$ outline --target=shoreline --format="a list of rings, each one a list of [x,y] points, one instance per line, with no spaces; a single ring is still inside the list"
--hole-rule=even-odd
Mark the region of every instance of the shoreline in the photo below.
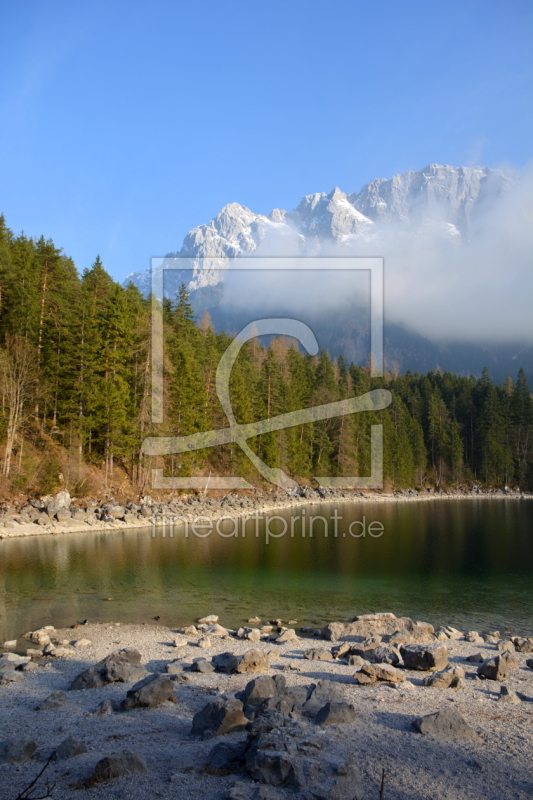
[[[412,503],[432,501],[483,500],[533,500],[533,493],[492,491],[482,492],[429,492],[408,494],[407,493],[365,494],[360,493],[350,496],[340,492],[314,497],[301,497],[251,498],[247,496],[228,496],[219,500],[196,498],[192,505],[196,514],[192,511],[191,504],[180,500],[163,503],[153,500],[151,506],[156,509],[153,514],[131,521],[116,518],[113,522],[94,519],[79,522],[72,519],[57,521],[52,519],[46,524],[12,522],[13,527],[5,528],[0,521],[0,540],[32,536],[51,535],[86,532],[121,531],[155,527],[162,528],[170,522],[178,527],[199,519],[208,519],[212,523],[225,518],[232,519],[242,518],[257,519],[274,512],[320,505],[342,504],[361,505],[369,503]]]

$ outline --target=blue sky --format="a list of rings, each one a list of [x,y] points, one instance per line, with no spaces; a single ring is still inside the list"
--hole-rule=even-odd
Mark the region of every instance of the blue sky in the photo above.
[[[345,192],[358,191],[367,181],[433,163],[523,167],[532,156],[532,77],[533,5],[527,1],[361,2],[302,0],[271,0],[267,3],[109,0],[82,3],[31,0],[3,5],[0,38],[0,208],[12,230],[50,237],[84,270],[98,253],[115,279],[148,266],[150,257],[178,249],[187,230],[212,218],[225,203],[237,201],[263,214],[275,207],[293,208],[304,194],[340,186]]]

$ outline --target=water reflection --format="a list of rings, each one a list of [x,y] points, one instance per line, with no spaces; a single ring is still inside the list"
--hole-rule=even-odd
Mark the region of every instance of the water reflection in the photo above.
[[[186,624],[200,614],[216,611],[226,625],[235,626],[250,616],[297,618],[301,624],[322,622],[374,610],[389,610],[419,618],[471,628],[509,625],[518,633],[533,633],[533,539],[531,532],[533,505],[530,501],[468,500],[338,506],[339,523],[329,519],[337,511],[333,505],[313,506],[306,514],[328,518],[327,537],[319,520],[309,537],[309,519],[292,521],[289,511],[270,524],[249,522],[245,534],[229,537],[234,525],[228,521],[219,526],[221,533],[199,538],[176,527],[172,536],[149,530],[93,532],[0,541],[0,637],[7,638],[43,624],[69,625],[86,617],[93,621],[148,621],[157,614],[168,625]],[[350,536],[349,525],[364,518],[382,523],[384,531],[380,538]],[[287,534],[276,539],[266,534],[282,532],[287,524]],[[351,531],[362,531],[358,524]]]

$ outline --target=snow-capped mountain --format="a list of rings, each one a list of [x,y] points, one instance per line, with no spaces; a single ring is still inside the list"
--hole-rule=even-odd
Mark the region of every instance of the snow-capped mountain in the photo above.
[[[270,304],[261,284],[252,296],[232,270],[222,273],[221,268],[231,266],[227,260],[246,256],[377,255],[385,257],[386,277],[385,361],[389,367],[422,371],[439,368],[465,374],[479,374],[486,364],[497,382],[515,374],[521,365],[533,376],[529,301],[531,281],[530,258],[533,245],[533,205],[531,179],[502,169],[430,165],[423,169],[371,181],[358,192],[346,194],[340,189],[306,195],[292,212],[275,208],[269,215],[258,214],[238,203],[227,204],[213,220],[188,232],[179,251],[167,254],[189,259],[184,270],[166,270],[165,295],[174,297],[180,284],[187,283],[198,319],[207,309],[216,329],[236,332],[255,317],[254,312],[277,317],[279,309]],[[363,364],[368,347],[361,325],[361,311],[343,318],[340,307],[332,315],[320,294],[319,315],[311,322],[321,344],[333,355],[343,354],[347,359]],[[131,281],[147,296],[151,290],[151,272],[147,270],[129,275],[125,283]],[[303,281],[295,292],[307,300],[308,287]],[[337,281],[331,281],[333,292],[337,291]]]
[[[439,233],[443,239],[457,243],[469,237],[478,217],[516,182],[516,176],[509,171],[479,167],[457,167],[432,164],[419,171],[411,171],[385,179],[374,179],[357,193],[346,194],[338,188],[327,194],[323,192],[306,195],[292,212],[275,209],[267,216],[255,213],[239,203],[231,203],[225,206],[213,220],[188,232],[180,249],[168,255],[192,258],[196,268],[189,288],[193,290],[218,283],[223,259],[249,255],[261,248],[270,254],[314,254],[323,243],[359,245],[379,244],[386,233],[416,238]],[[150,270],[128,274],[125,283],[132,282],[146,295],[150,289]],[[199,259],[205,259],[200,270]]]

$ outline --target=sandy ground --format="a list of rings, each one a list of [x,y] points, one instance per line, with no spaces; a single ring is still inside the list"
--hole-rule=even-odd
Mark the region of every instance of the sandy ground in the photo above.
[[[462,665],[467,677],[464,688],[444,690],[422,686],[423,672],[403,671],[409,683],[358,686],[353,679],[354,668],[338,661],[309,661],[302,654],[311,647],[331,648],[333,643],[304,637],[282,645],[263,641],[257,644],[232,637],[212,638],[209,650],[199,649],[197,636],[187,636],[188,645],[178,649],[172,645],[178,631],[155,625],[116,624],[84,626],[57,631],[57,638],[71,641],[90,639],[90,646],[74,647],[71,655],[63,658],[40,658],[34,671],[25,673],[22,682],[0,685],[0,740],[31,736],[39,746],[35,758],[27,764],[0,765],[0,799],[13,800],[42,767],[50,754],[69,734],[87,745],[88,753],[50,765],[45,775],[56,786],[49,794],[53,799],[106,798],[166,798],[170,800],[221,800],[238,780],[251,788],[258,785],[242,776],[213,777],[205,772],[204,759],[219,739],[242,741],[247,735],[239,732],[203,742],[190,737],[192,715],[220,693],[237,692],[260,673],[237,675],[188,673],[190,681],[175,684],[176,703],[167,702],[155,708],[98,716],[92,713],[103,699],[122,700],[129,686],[116,682],[99,688],[68,692],[69,705],[53,710],[37,710],[36,706],[56,690],[66,691],[75,676],[110,653],[126,646],[138,648],[147,671],[164,671],[167,662],[177,658],[185,662],[227,651],[242,653],[252,648],[269,649],[274,655],[269,675],[276,675],[282,669],[289,685],[308,684],[324,677],[343,684],[346,700],[354,705],[357,715],[353,723],[323,726],[305,722],[309,735],[323,737],[325,753],[341,759],[354,754],[363,771],[365,794],[360,800],[378,800],[383,769],[385,773],[384,800],[520,800],[533,797],[533,702],[521,701],[515,706],[499,701],[500,683],[477,678],[477,665],[466,661],[467,656],[480,651],[487,657],[496,654],[496,644],[471,644],[465,641],[447,641],[450,663]],[[482,738],[479,744],[458,745],[421,735],[410,725],[415,718],[451,706],[459,710]],[[88,778],[100,758],[124,749],[136,750],[146,761],[148,774],[118,779],[89,788],[79,788],[80,782]],[[524,663],[531,655],[516,653],[520,669],[514,670],[505,685],[533,698],[533,671]],[[283,789],[270,796],[291,799],[299,794]],[[22,652],[33,643],[20,639],[17,650]],[[35,791],[32,797],[47,796],[45,791]]]

